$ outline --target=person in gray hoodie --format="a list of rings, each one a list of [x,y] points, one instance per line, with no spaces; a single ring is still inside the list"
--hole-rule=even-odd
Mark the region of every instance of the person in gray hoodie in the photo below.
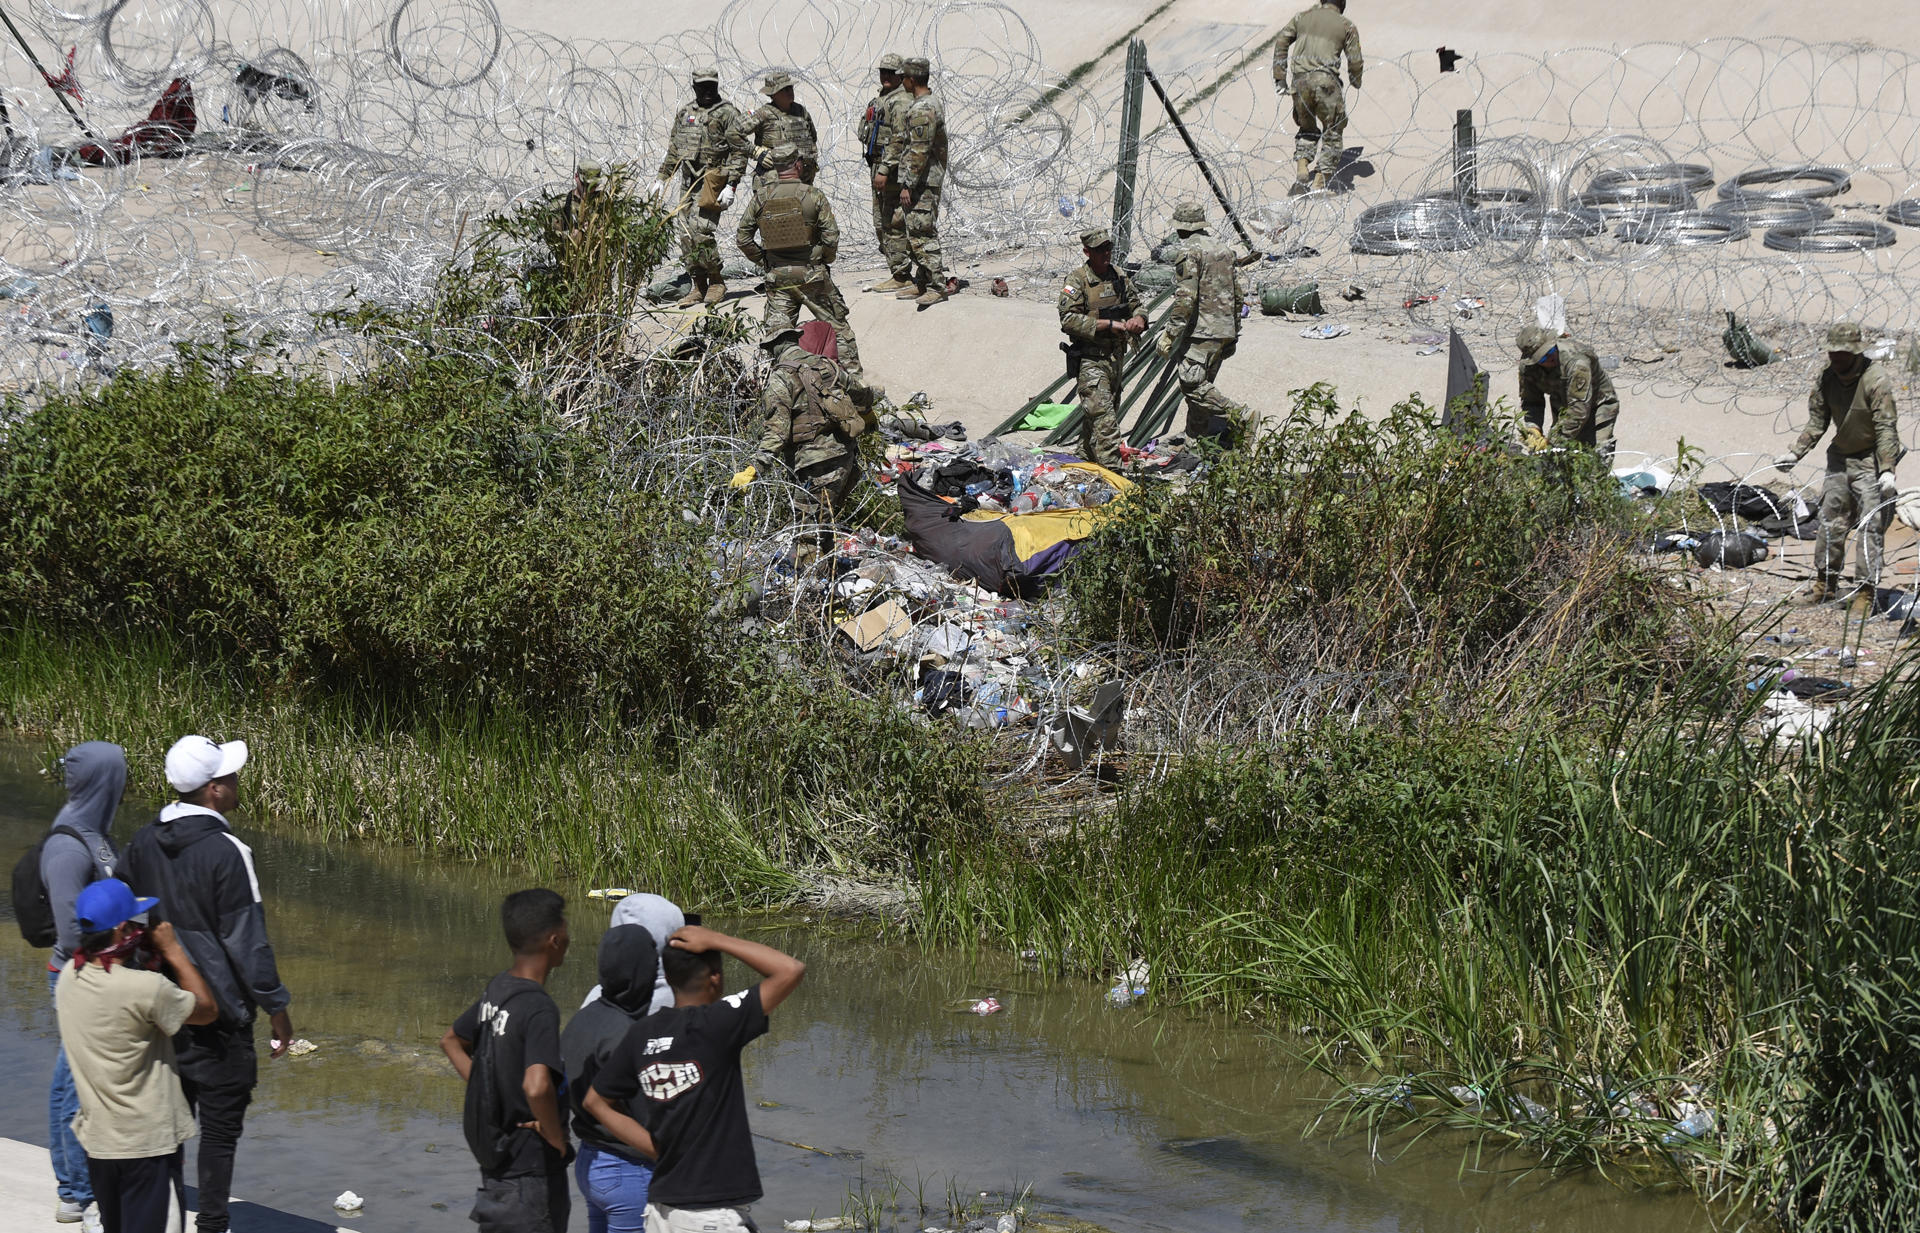
[[[649,893],[628,894],[618,902],[611,916],[610,929],[624,925],[636,925],[644,927],[654,940],[658,952],[663,953],[670,937],[688,922],[681,908],[663,896]],[[675,996],[665,977],[664,967],[657,963],[650,1006],[642,1014],[669,1008],[674,1005]],[[583,999],[582,1008],[592,1004],[602,996],[602,986],[596,984]]]
[[[197,1227],[201,1233],[226,1233],[229,1227],[228,1205],[235,1154],[258,1073],[254,1031],[257,1010],[271,1017],[271,1057],[281,1057],[293,1040],[289,993],[278,974],[251,849],[232,832],[225,815],[238,804],[238,773],[249,756],[244,740],[218,744],[198,735],[181,738],[167,751],[166,778],[180,797],[131,838],[115,874],[138,894],[161,899],[156,914],[168,920],[220,1005],[215,1023],[184,1028],[174,1042],[183,1091],[199,1122]]]
[[[50,996],[80,937],[73,907],[80,893],[93,881],[111,876],[118,856],[110,833],[126,787],[127,769],[124,748],[110,742],[90,741],[71,747],[59,761],[69,799],[58,812],[41,849],[40,872],[55,923],[56,939],[48,966]],[[73,1224],[87,1219],[94,1198],[87,1158],[70,1126],[79,1109],[78,1095],[63,1046],[58,1050],[49,1093],[49,1141],[58,1194],[55,1221]]]

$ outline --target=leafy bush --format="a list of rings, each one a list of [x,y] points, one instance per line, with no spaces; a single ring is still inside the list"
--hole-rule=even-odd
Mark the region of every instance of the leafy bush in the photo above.
[[[606,481],[592,434],[568,428],[488,369],[446,357],[386,367],[359,381],[265,372],[202,352],[163,372],[122,375],[96,393],[57,396],[35,410],[14,409],[0,461],[0,608],[57,622],[191,632],[211,650],[292,677],[481,699],[506,693],[531,706],[664,699],[681,708],[702,704],[726,661],[708,623],[703,548],[673,510]]]

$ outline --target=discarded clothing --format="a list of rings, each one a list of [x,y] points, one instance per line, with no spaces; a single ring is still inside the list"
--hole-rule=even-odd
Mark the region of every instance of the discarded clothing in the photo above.
[[[1807,516],[1810,512],[1805,503],[1792,496],[1783,495],[1770,488],[1728,481],[1701,483],[1697,489],[1700,498],[1716,513],[1723,516],[1737,516],[1756,521],[1788,515]]]
[[[146,118],[106,144],[88,143],[81,145],[75,152],[80,161],[97,166],[119,166],[135,158],[177,157],[184,153],[197,125],[194,98],[190,81],[177,77],[167,87]]]
[[[1749,532],[1732,532],[1715,531],[1705,534],[1693,552],[1695,561],[1703,567],[1721,566],[1728,568],[1742,568],[1766,559],[1769,551],[1766,540]]]
[[[1035,406],[1019,423],[1015,428],[1020,431],[1039,430],[1051,430],[1057,428],[1069,418],[1076,408],[1074,404],[1042,403]]]

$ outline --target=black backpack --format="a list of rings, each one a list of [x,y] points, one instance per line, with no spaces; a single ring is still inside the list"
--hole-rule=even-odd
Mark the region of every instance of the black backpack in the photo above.
[[[463,1132],[472,1153],[482,1172],[492,1172],[510,1161],[515,1137],[529,1132],[505,1123],[508,1117],[500,1095],[499,1072],[491,1017],[482,1017],[470,1055],[471,1062],[463,1109]],[[524,995],[524,990],[509,997],[496,1010],[504,1010]]]
[[[41,870],[41,856],[47,839],[56,834],[66,834],[86,845],[86,839],[77,829],[66,825],[56,825],[27,850],[12,869],[11,896],[18,925],[27,945],[39,948],[53,947],[57,939],[57,926]],[[89,850],[90,867],[93,858]]]

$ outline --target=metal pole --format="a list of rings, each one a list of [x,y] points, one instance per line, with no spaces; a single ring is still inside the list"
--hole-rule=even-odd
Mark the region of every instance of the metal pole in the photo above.
[[[0,18],[44,81],[50,83],[50,76],[4,7],[0,7]],[[88,138],[96,142],[100,140],[76,111],[64,91],[49,86],[55,96],[70,116]]]
[[[1179,115],[1170,97],[1149,66],[1145,65],[1143,57],[1142,71],[1161,101],[1166,112],[1200,169],[1226,215],[1249,250],[1256,253],[1260,251],[1235,211],[1215,177],[1213,172]]]
[[[1476,203],[1477,183],[1477,155],[1472,109],[1461,109],[1456,112],[1454,131],[1454,186],[1457,199],[1464,209],[1473,209]]]
[[[1124,82],[1119,154],[1115,182],[1113,220],[1114,251],[1116,259],[1124,261],[1130,249],[1138,166],[1140,124],[1143,99],[1141,75],[1145,65],[1145,49],[1142,40],[1134,39],[1129,42]]]

